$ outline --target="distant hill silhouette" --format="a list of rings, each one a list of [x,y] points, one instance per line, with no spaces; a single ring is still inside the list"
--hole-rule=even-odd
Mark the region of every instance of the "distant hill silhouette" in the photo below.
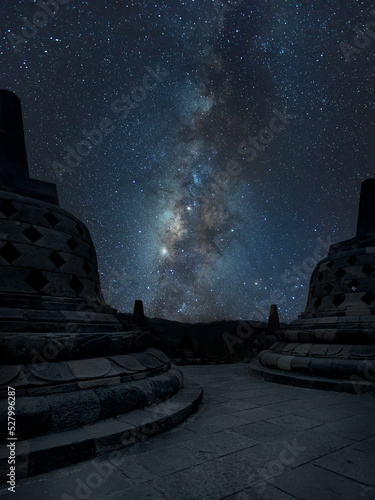
[[[275,342],[275,337],[267,333],[267,323],[258,321],[223,320],[219,321],[190,323],[186,322],[173,321],[161,318],[150,318],[146,317],[144,329],[153,331],[161,340],[157,347],[163,349],[177,364],[206,363],[229,363],[246,361],[255,356],[259,351],[267,348]],[[131,322],[132,314],[121,313],[121,316]]]

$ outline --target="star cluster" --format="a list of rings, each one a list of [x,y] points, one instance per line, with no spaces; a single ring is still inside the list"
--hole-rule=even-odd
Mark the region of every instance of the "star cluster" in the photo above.
[[[292,320],[305,308],[310,274],[316,262],[327,254],[329,244],[354,236],[361,181],[374,175],[374,90],[375,13],[371,3],[359,0],[302,2],[279,0],[181,0],[21,1],[2,0],[3,37],[0,50],[2,87],[16,92],[22,100],[30,176],[58,184],[60,204],[87,224],[96,246],[102,285],[107,302],[123,311],[131,311],[135,299],[143,299],[146,315],[185,321],[207,321],[225,319],[265,319],[271,303],[278,303],[282,321]]]

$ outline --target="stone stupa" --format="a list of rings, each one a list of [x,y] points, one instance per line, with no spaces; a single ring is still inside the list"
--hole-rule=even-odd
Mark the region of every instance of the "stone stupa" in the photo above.
[[[367,179],[362,184],[356,237],[331,245],[328,255],[316,265],[311,277],[308,299],[305,311],[285,329],[280,329],[275,332],[278,341],[271,348],[260,353],[257,362],[253,362],[249,369],[251,374],[273,381],[287,384],[355,393],[375,394],[375,179]]]
[[[5,444],[8,440],[6,403],[8,387],[14,388],[16,393],[16,446],[17,478],[40,473],[129,445],[179,423],[194,411],[202,396],[201,388],[197,386],[184,387],[182,372],[174,366],[163,352],[150,347],[151,333],[143,330],[134,331],[120,320],[116,310],[105,303],[100,286],[95,248],[88,230],[81,221],[59,206],[56,185],[29,178],[20,101],[11,91],[0,90],[0,404],[0,470],[2,479],[6,478],[8,451]]]

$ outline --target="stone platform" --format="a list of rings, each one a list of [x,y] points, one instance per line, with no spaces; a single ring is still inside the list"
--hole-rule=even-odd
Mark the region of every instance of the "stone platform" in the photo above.
[[[373,397],[285,386],[249,377],[247,364],[209,366],[184,366],[182,370],[186,380],[198,381],[203,387],[205,397],[198,410],[178,427],[139,443],[72,466],[24,479],[18,478],[16,493],[11,495],[4,489],[0,490],[0,497],[27,500],[75,500],[79,499],[118,500],[176,500],[319,500],[373,500],[375,496],[375,431],[372,423],[375,409],[375,401]]]
[[[17,440],[16,449],[17,476],[20,478],[38,474],[85,460],[143,441],[154,435],[169,429],[180,423],[195,411],[202,399],[203,393],[202,388],[198,384],[190,383],[174,395],[164,401],[153,395],[151,399],[159,401],[138,410],[116,415],[111,418],[103,418],[97,422],[97,414],[86,414],[87,423],[78,427],[76,426],[69,430],[57,431],[23,440]],[[0,449],[0,468],[2,481],[6,476],[8,466],[6,461],[10,451],[3,446]],[[33,410],[37,413],[38,408],[28,408],[29,412],[17,416],[17,422],[26,426],[28,422],[35,426]],[[66,401],[65,408],[61,400],[57,401],[64,412],[72,405],[71,399]],[[178,369],[172,370],[168,373],[182,379]],[[112,393],[111,403],[116,407],[116,399]],[[159,377],[154,383],[156,387],[161,386]],[[128,408],[128,400],[124,397],[123,405]],[[144,384],[140,383],[137,389],[144,390]],[[79,396],[82,401],[85,405],[85,397]],[[166,393],[158,394],[165,399]],[[40,419],[46,418],[46,415],[39,415]],[[126,393],[126,388],[122,388],[121,392]],[[30,434],[36,434],[34,429]],[[46,425],[45,420],[42,425]]]

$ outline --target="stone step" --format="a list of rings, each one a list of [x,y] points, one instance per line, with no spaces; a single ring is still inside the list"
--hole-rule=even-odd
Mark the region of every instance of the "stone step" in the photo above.
[[[329,378],[310,374],[306,375],[300,373],[287,371],[279,369],[273,369],[264,367],[257,361],[250,361],[248,370],[250,375],[259,379],[280,384],[322,390],[326,390],[356,394],[375,395],[375,383],[364,379],[358,376],[354,376],[350,379]]]
[[[159,433],[167,430],[179,424],[196,411],[203,396],[203,388],[198,384],[185,381],[184,387],[176,394],[167,400],[144,408],[112,418],[104,419],[91,424],[65,431],[51,433],[26,440],[15,442],[15,455],[17,467],[17,478],[21,478],[39,474],[85,460],[125,447],[135,444]],[[0,482],[6,482],[6,475],[9,471],[8,459],[10,452],[10,440],[8,445],[1,445],[0,450]]]

